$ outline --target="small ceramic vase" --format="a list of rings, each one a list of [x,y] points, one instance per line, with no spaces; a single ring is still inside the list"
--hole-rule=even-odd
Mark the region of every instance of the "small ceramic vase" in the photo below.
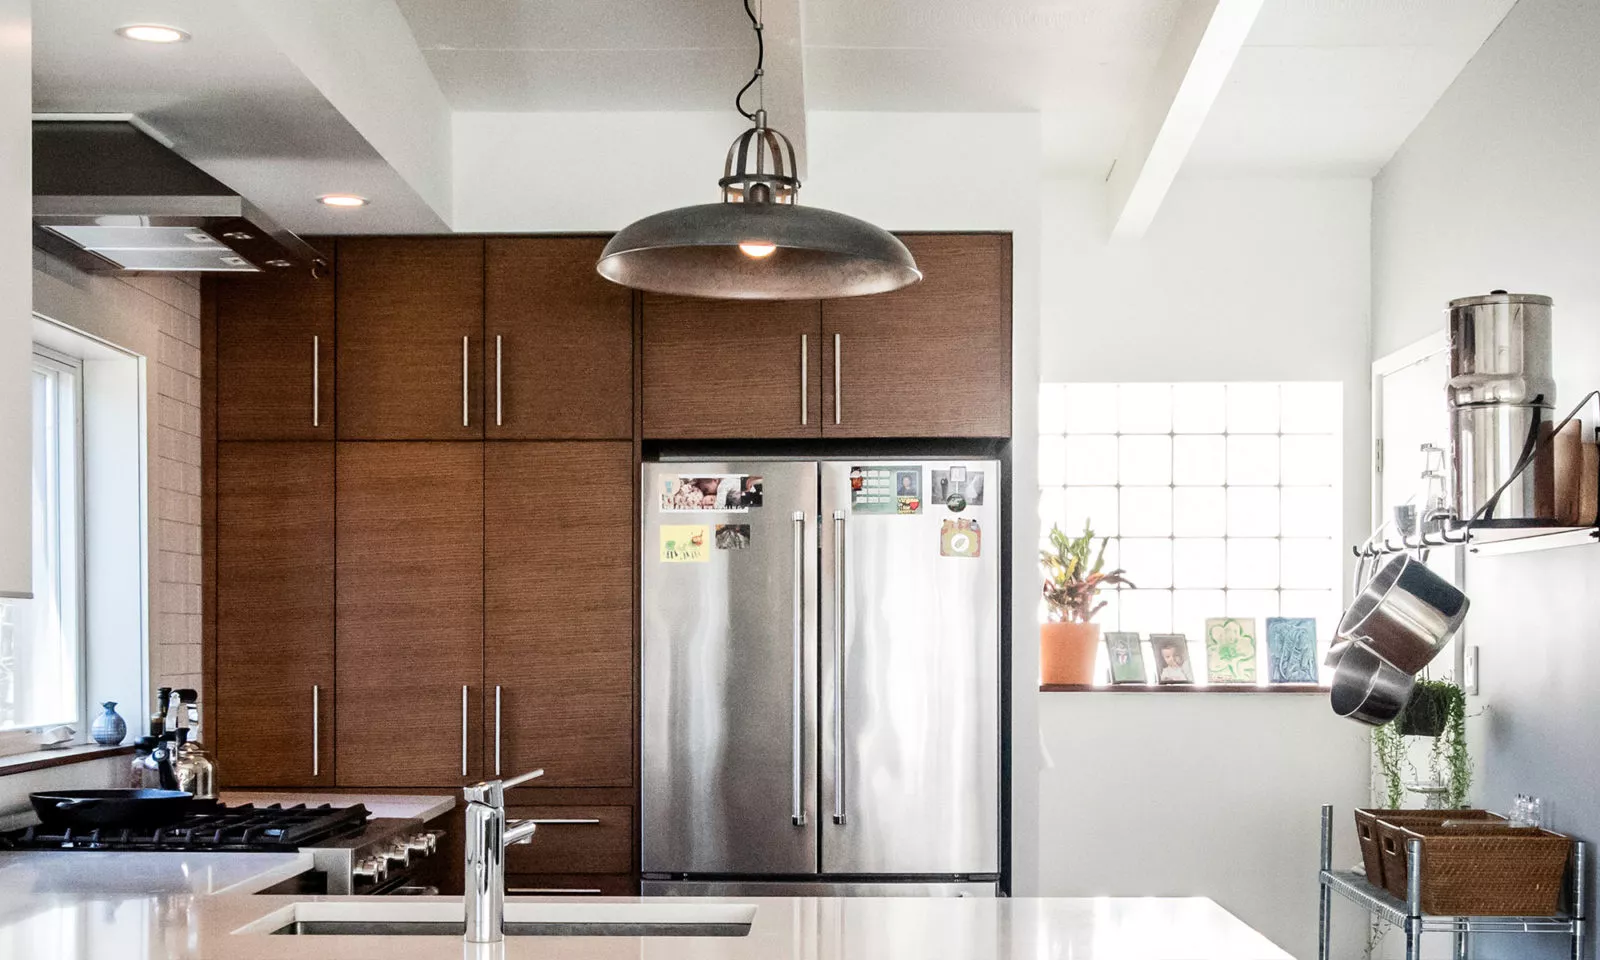
[[[104,712],[95,718],[91,726],[91,736],[96,743],[107,746],[119,745],[124,739],[127,732],[126,722],[115,710],[116,702],[109,701],[103,703]]]

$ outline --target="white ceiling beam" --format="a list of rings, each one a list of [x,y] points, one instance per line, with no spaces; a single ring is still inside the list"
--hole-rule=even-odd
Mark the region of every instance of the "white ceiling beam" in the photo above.
[[[1183,6],[1157,68],[1151,87],[1133,122],[1108,179],[1111,235],[1122,240],[1142,238],[1156,215],[1220,91],[1262,7],[1264,0],[1191,0]]]
[[[806,176],[806,121],[803,28],[803,0],[762,0],[758,8],[764,28],[765,58],[765,101],[770,125],[787,136],[794,146],[799,177]],[[747,96],[746,104],[755,102]]]

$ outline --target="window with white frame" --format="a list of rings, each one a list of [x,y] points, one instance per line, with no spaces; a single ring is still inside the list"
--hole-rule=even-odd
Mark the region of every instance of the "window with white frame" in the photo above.
[[[1325,650],[1340,612],[1341,455],[1342,387],[1338,382],[1042,384],[1039,453],[1041,540],[1054,523],[1070,536],[1081,534],[1086,520],[1098,537],[1108,537],[1107,569],[1122,568],[1136,587],[1104,591],[1107,606],[1095,619],[1104,629],[1151,634],[1182,633],[1188,638],[1197,681],[1204,683],[1204,627],[1208,617],[1252,618],[1256,621],[1259,683],[1267,683],[1266,617],[1314,617],[1319,648]],[[1146,675],[1153,677],[1150,647],[1145,644]]]
[[[85,715],[82,678],[84,667],[81,588],[82,572],[82,428],[82,370],[80,361],[36,347],[31,374],[32,402],[32,600],[13,601],[0,612],[0,730],[72,724],[82,732]]]

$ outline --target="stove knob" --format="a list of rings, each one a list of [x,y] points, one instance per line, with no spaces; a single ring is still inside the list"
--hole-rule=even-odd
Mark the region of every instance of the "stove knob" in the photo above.
[[[436,849],[436,839],[432,833],[422,833],[411,836],[404,841],[404,845],[411,856],[420,858],[432,854]]]
[[[352,869],[352,877],[356,880],[365,880],[372,884],[378,884],[383,882],[387,879],[388,871],[387,859],[378,857],[361,860]]]
[[[382,852],[381,856],[389,862],[391,868],[398,870],[409,865],[411,856],[408,845],[403,841],[397,841]]]

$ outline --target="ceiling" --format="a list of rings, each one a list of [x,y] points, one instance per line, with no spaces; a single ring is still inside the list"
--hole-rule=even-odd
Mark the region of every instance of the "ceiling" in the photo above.
[[[740,0],[683,0],[624,4],[577,0],[57,0],[35,3],[35,102],[38,111],[134,112],[173,140],[180,153],[249,196],[271,216],[300,232],[401,232],[445,229],[450,211],[437,198],[447,161],[431,186],[401,160],[404,139],[448,144],[450,112],[727,111],[754,64],[754,43]],[[788,98],[773,122],[803,137],[798,111],[1037,112],[1041,117],[1042,166],[1047,174],[1106,175],[1150,94],[1156,69],[1188,0],[756,0],[766,4],[769,104]],[[1185,169],[1371,175],[1388,160],[1516,0],[1266,0],[1188,155]],[[391,93],[384,67],[408,64],[442,111],[431,130],[380,116],[412,97]],[[114,27],[143,20],[175,23],[195,35],[191,42],[160,48],[121,41]],[[321,192],[359,192],[376,200],[355,217],[311,202]],[[365,30],[374,17],[388,17],[393,30]]]

